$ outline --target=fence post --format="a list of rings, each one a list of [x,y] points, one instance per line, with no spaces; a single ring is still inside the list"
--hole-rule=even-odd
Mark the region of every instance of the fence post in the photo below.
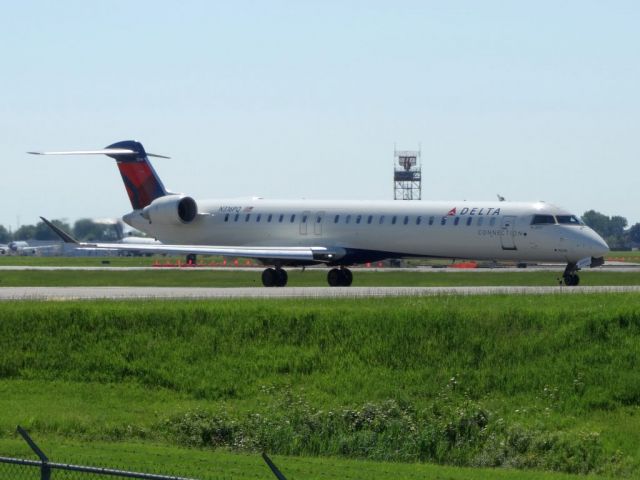
[[[262,452],[262,457],[265,462],[271,470],[278,480],[287,480],[286,478],[265,452]]]
[[[18,432],[23,438],[29,446],[40,459],[42,463],[41,468],[41,480],[50,480],[51,476],[51,469],[49,465],[49,459],[31,438],[28,434],[22,427],[18,426],[17,429]]]

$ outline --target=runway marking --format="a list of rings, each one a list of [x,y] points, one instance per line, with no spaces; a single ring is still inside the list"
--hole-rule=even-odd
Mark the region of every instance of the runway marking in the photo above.
[[[640,286],[581,286],[577,287],[555,286],[488,286],[484,287],[295,287],[275,288],[253,287],[230,288],[180,287],[0,287],[0,300],[84,300],[107,299],[218,299],[241,298],[350,298],[416,296],[468,295],[524,295],[612,293],[640,292]]]

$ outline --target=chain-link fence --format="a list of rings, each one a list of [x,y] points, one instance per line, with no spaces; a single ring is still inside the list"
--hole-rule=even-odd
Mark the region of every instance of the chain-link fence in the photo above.
[[[104,476],[119,479],[166,480],[198,480],[190,478],[128,471],[110,468],[59,463],[50,461],[43,451],[39,448],[24,429],[18,426],[18,431],[40,460],[34,460],[6,457],[0,457],[0,480],[105,480]],[[263,454],[263,458],[274,475],[280,480],[287,480],[267,455]],[[231,480],[226,475],[223,480]]]
[[[46,461],[41,461],[4,457],[0,457],[0,478],[4,480],[31,480],[104,480],[104,476],[108,476],[123,479],[129,478],[151,480],[197,480],[182,477],[136,472],[107,468],[68,464]]]

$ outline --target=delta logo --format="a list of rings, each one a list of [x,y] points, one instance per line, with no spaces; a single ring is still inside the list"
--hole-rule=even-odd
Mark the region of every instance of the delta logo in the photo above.
[[[475,207],[471,208],[467,207],[463,207],[458,214],[457,207],[455,207],[448,211],[447,216],[454,216],[458,215],[462,216],[466,215],[473,216],[491,216],[500,215],[500,208],[488,207],[490,208],[480,207],[482,208]]]

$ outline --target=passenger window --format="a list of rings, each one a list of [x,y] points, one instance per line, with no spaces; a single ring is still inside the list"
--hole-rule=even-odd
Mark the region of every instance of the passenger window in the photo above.
[[[416,225],[420,225],[421,223],[421,216],[417,216],[419,217],[416,217]]]
[[[407,225],[409,221],[409,217],[407,216],[405,216],[404,219],[403,223],[405,224],[403,225]]]
[[[344,223],[349,224],[351,219],[351,215],[350,214],[346,216],[346,222]]]
[[[441,221],[441,225],[444,225],[442,226],[446,225],[447,217],[442,217]]]
[[[245,222],[248,222],[250,218],[250,214],[251,216],[250,212],[249,214],[247,214],[245,218]]]
[[[285,215],[281,214],[279,216],[278,222],[281,223],[283,222],[284,216]]]
[[[267,222],[270,223],[272,220],[273,215],[271,214],[269,214],[267,218]]]
[[[261,214],[258,214],[256,218],[256,222],[260,222],[261,218]]]
[[[430,216],[429,218],[428,225],[431,225],[429,226],[433,225],[434,221],[435,220],[433,216]]]
[[[295,221],[295,219],[296,215],[294,214],[292,214],[290,219],[290,223],[294,223]]]
[[[307,216],[305,215],[303,215],[302,219],[302,223],[306,223],[307,221]]]
[[[226,215],[225,213],[224,222],[228,222],[229,218],[229,214],[227,213]]]
[[[478,217],[477,224],[477,226],[481,226],[483,225],[484,217]]]
[[[472,223],[473,218],[472,217],[468,217],[466,223],[467,226],[470,226]]]
[[[367,224],[371,224],[373,219],[373,216],[371,215],[369,215],[367,220]]]
[[[454,224],[456,227],[459,223],[460,219],[459,217],[455,217],[454,222]]]
[[[322,219],[321,215],[320,217],[319,215],[316,220],[316,223],[321,223]]]
[[[361,223],[362,215],[357,215],[356,220],[356,224],[360,224]]]
[[[239,214],[235,214],[234,220],[236,223],[239,219]]]
[[[335,215],[334,219],[334,223],[336,223],[336,225],[339,221],[340,215]]]
[[[392,225],[395,225],[397,220],[397,218],[398,217],[394,216],[392,218]]]
[[[490,226],[495,226],[496,220],[496,218],[494,217],[490,219]]]
[[[379,224],[382,225],[384,222],[385,216],[383,215],[381,215],[379,220]]]
[[[553,224],[555,224],[555,218],[551,215],[534,215],[531,225]]]

